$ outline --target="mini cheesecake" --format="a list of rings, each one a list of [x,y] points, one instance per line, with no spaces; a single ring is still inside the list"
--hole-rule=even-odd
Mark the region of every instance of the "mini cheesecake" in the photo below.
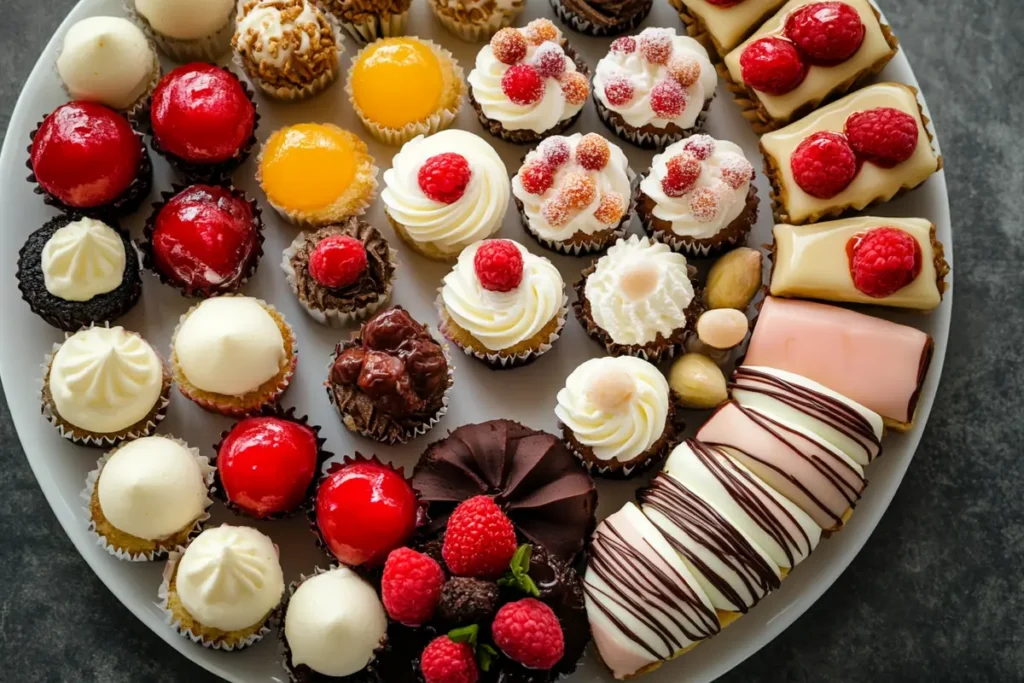
[[[944,247],[935,237],[935,225],[921,218],[887,218],[864,216],[804,226],[781,224],[774,226],[773,265],[769,292],[774,296],[815,299],[834,302],[868,304],[928,311],[938,306],[941,301],[949,266],[944,257]],[[871,258],[879,249],[902,256],[895,265],[888,259],[883,266]]]
[[[859,90],[781,129],[763,136],[760,144],[765,160],[765,172],[772,185],[773,210],[777,221],[800,225],[861,210],[872,204],[888,201],[900,193],[918,186],[942,167],[942,158],[936,153],[915,88],[899,83],[880,83]]]
[[[729,2],[702,0],[669,0],[670,4],[676,9],[690,36],[701,42],[714,57],[722,58],[784,4],[785,0],[736,0]]]

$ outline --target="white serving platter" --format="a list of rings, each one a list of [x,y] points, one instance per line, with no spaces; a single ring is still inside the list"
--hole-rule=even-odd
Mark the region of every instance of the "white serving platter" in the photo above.
[[[63,336],[34,315],[20,298],[15,279],[16,256],[27,235],[55,215],[25,181],[28,135],[40,119],[67,99],[53,66],[63,34],[76,21],[91,15],[123,15],[121,0],[82,0],[61,24],[30,75],[14,111],[0,158],[0,238],[3,252],[0,333],[0,370],[11,413],[28,461],[60,523],[97,576],[146,625],[189,659],[229,681],[255,683],[286,681],[276,638],[270,637],[249,650],[230,654],[203,648],[177,635],[166,625],[156,602],[162,564],[121,563],[96,545],[86,530],[86,516],[79,493],[100,452],[63,441],[40,414],[38,397],[44,353]],[[303,313],[289,289],[279,265],[280,254],[297,233],[269,210],[255,181],[252,158],[233,175],[234,183],[264,204],[267,232],[263,263],[244,291],[272,302],[296,328],[301,353],[297,376],[284,400],[322,426],[328,449],[337,454],[373,453],[411,470],[424,446],[462,424],[503,417],[552,431],[557,427],[553,408],[555,394],[575,365],[602,352],[572,317],[555,348],[533,365],[508,372],[492,372],[471,358],[458,357],[451,410],[433,432],[403,447],[386,448],[350,434],[342,427],[322,388],[328,356],[343,332],[320,326]],[[650,683],[713,680],[761,648],[796,619],[832,584],[861,548],[887,508],[915,452],[928,419],[940,379],[950,323],[952,293],[947,291],[942,305],[929,315],[882,313],[886,317],[919,327],[933,336],[936,346],[913,431],[887,435],[884,456],[868,469],[869,487],[844,531],[827,540],[772,594],[742,619],[694,651],[642,679]],[[339,83],[311,101],[298,104],[277,103],[256,95],[262,119],[257,134],[262,141],[277,127],[307,121],[332,121],[363,136],[383,173],[397,149],[378,144],[365,134]],[[118,323],[143,334],[165,356],[173,327],[192,302],[145,272],[143,301]],[[393,300],[424,322],[437,323],[433,300],[447,266],[421,259],[395,238],[401,261]],[[941,171],[916,190],[874,210],[878,215],[921,216],[934,222],[952,264],[951,228],[945,176]],[[325,563],[302,517],[285,521],[255,524],[279,544],[287,580]],[[232,421],[204,412],[175,392],[168,415],[159,432],[177,435],[212,456],[212,445]],[[737,143],[761,171],[757,139],[722,86],[708,116],[708,133]],[[453,52],[468,74],[479,46],[461,42],[443,30],[423,0],[415,0],[408,32],[437,41]],[[551,255],[525,235],[511,201],[500,236],[519,240],[532,251],[551,257],[570,285],[590,260]],[[500,151],[511,177],[527,149],[487,137],[467,103],[455,126],[483,135]],[[601,517],[618,509],[644,481],[598,482]],[[762,213],[748,244],[759,245],[772,241],[767,181],[758,173]],[[606,51],[610,40],[585,37],[568,31],[568,38],[592,67]],[[612,681],[592,653],[588,653],[570,683]],[[918,85],[907,56],[901,51],[879,78]],[[643,26],[667,26],[683,31],[679,18],[665,0],[658,0]],[[595,130],[611,138],[589,103],[571,132]],[[155,154],[154,199],[174,178],[165,162]],[[645,172],[654,153],[622,144],[635,171]],[[517,24],[553,13],[545,0],[531,0]],[[378,199],[366,218],[393,238]],[[137,238],[150,209],[148,205],[124,222]],[[217,506],[212,522],[250,523]],[[348,39],[343,60],[346,67],[358,48]],[[707,415],[692,412],[688,423],[698,426]]]

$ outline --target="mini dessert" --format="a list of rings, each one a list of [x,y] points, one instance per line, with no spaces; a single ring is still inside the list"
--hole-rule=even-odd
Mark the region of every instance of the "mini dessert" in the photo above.
[[[604,357],[586,361],[577,367],[567,378],[565,387],[558,392],[555,410],[566,443],[589,471],[605,476],[620,478],[632,477],[662,459],[676,443],[677,429],[682,426],[676,415],[676,409],[667,380],[656,367],[641,359],[629,357]]]
[[[777,129],[808,114],[822,104],[859,87],[879,73],[897,52],[898,42],[869,0],[820,1],[814,0],[791,0],[748,39],[727,54],[724,59],[729,86],[744,115],[759,135]]]
[[[202,525],[210,516],[208,510],[213,502],[209,495],[214,479],[214,470],[207,458],[181,440],[166,436],[148,436],[120,445],[100,458],[96,469],[88,474],[82,496],[88,507],[90,532],[95,534],[103,548],[119,559],[134,561],[152,561],[183,545],[200,532]]]
[[[95,323],[113,321],[133,308],[141,296],[141,282],[138,255],[128,235],[99,220],[65,214],[51,220],[30,235],[19,253],[17,278],[22,297],[34,312],[49,324],[67,332],[74,332]]]
[[[219,294],[238,291],[254,273],[263,253],[263,226],[260,207],[241,191],[231,187],[197,184],[163,193],[163,201],[154,205],[154,210],[147,221],[140,246],[145,266],[157,274],[162,282],[176,288],[185,296],[205,298]]]
[[[491,2],[484,0],[429,0],[429,4],[435,15],[446,29],[464,41],[469,42],[482,42],[488,39],[503,27],[510,26],[525,7],[527,0],[498,0]]]
[[[671,366],[668,378],[670,387],[677,397],[682,407],[699,410],[705,410],[714,408],[728,400],[727,382],[723,372],[717,363],[710,357],[700,352],[690,351],[677,358]]]
[[[799,225],[841,215],[849,211],[859,211],[873,204],[890,200],[899,193],[916,187],[942,167],[942,161],[933,148],[927,124],[913,88],[899,83],[881,83],[864,88],[786,127],[761,137],[761,149],[765,158],[765,173],[773,187],[773,208],[777,221]]]
[[[500,229],[509,199],[509,184],[504,163],[493,147],[482,138],[463,130],[448,130],[426,137],[420,136],[403,145],[392,161],[392,168],[384,173],[385,188],[382,194],[386,213],[397,234],[419,254],[437,260],[452,260],[468,245],[491,236]]]
[[[235,75],[226,69],[210,64],[194,63],[176,68],[163,77],[153,94],[150,110],[153,149],[166,158],[171,165],[190,178],[212,181],[226,177],[248,157],[256,141],[255,132],[258,119],[250,91]]]
[[[762,288],[762,256],[759,250],[746,247],[739,247],[723,255],[713,264],[708,272],[705,287],[705,303],[709,309],[733,308],[744,312]]]
[[[524,229],[544,247],[566,254],[579,255],[603,250],[624,236],[635,204],[634,175],[621,148],[595,133],[582,134],[577,133],[567,137],[555,136],[546,139],[525,157],[522,167],[512,181],[512,190]]]
[[[722,627],[712,603],[694,576],[670,544],[634,503],[627,503],[623,508],[606,518],[598,527],[591,540],[588,565],[584,579],[587,612],[598,656],[616,679],[622,680],[657,669],[666,660],[675,658],[705,639],[717,634]]]
[[[606,254],[585,270],[575,286],[577,298],[573,305],[576,316],[588,334],[605,347],[609,354],[638,356],[654,363],[673,356],[682,349],[688,338],[693,334],[696,322],[703,308],[699,291],[695,287],[685,256],[672,252],[668,245],[632,235],[627,240],[619,240]]]
[[[583,550],[586,539],[594,528],[597,493],[594,482],[561,440],[554,435],[534,430],[510,420],[493,420],[485,423],[465,425],[454,430],[444,439],[430,445],[420,458],[413,473],[412,484],[422,500],[428,504],[428,523],[424,533],[435,534],[446,528],[448,519],[458,503],[480,495],[493,497],[510,519],[519,538],[542,547],[560,560],[570,562]]]
[[[447,411],[450,391],[454,378],[446,347],[435,340],[426,327],[415,321],[402,307],[392,307],[378,313],[364,324],[349,340],[338,343],[332,357],[326,382],[328,395],[349,430],[380,442],[390,444],[403,443],[425,433],[436,424]]]
[[[144,29],[160,50],[178,62],[206,61],[214,62],[229,49],[231,37],[234,29],[236,7],[235,0],[129,0],[127,7],[133,18]]]
[[[46,117],[32,134],[29,154],[30,182],[36,183],[35,192],[43,195],[45,202],[63,212],[102,216],[117,216],[135,211],[149,193],[152,185],[152,168],[150,158],[141,136],[123,116],[100,104],[92,102],[70,102],[59,107]]]
[[[717,140],[707,135],[698,135],[676,143],[654,157],[650,171],[641,182],[637,208],[644,229],[652,237],[667,244],[675,250],[698,256],[708,256],[745,241],[756,220],[759,200],[753,181],[756,173],[739,146],[729,141]]]
[[[244,296],[226,295],[208,299],[190,308],[182,317],[171,338],[171,366],[175,381],[182,394],[206,410],[231,417],[240,417],[253,414],[278,400],[291,382],[297,361],[297,343],[293,330],[277,310],[261,300]]]
[[[710,348],[720,350],[728,350],[739,346],[744,340],[749,329],[749,323],[743,311],[730,308],[724,308],[705,311],[697,321],[696,329],[699,342]]]
[[[343,50],[339,28],[329,15],[309,0],[242,0],[232,45],[235,52],[235,61],[264,93],[278,99],[292,101],[308,98],[322,91],[335,81],[340,71],[339,57]]]
[[[598,0],[551,0],[551,4],[558,18],[573,29],[587,35],[599,37],[617,35],[633,30],[647,17],[653,4],[653,0],[632,0],[620,1]]]
[[[69,28],[56,63],[57,71],[71,100],[97,102],[124,113],[133,119],[140,114],[161,77],[161,68],[158,57],[140,29],[129,21],[121,17],[97,16],[78,21]]]
[[[429,135],[447,127],[454,121],[463,103],[465,88],[462,70],[451,53],[433,42],[413,37],[380,38],[363,48],[354,58],[348,77],[346,88],[350,101],[358,116],[371,135],[385,144],[399,146],[419,135]]]
[[[151,434],[165,417],[169,399],[171,379],[160,358],[149,344],[138,334],[119,327],[90,327],[68,336],[63,343],[55,344],[45,361],[42,391],[42,414],[57,430],[61,436],[80,445],[106,447]]]
[[[549,136],[559,134],[574,124],[578,118],[589,94],[589,67],[568,44],[559,30],[548,19],[536,19],[522,29],[510,28],[500,30],[477,55],[474,70],[469,74],[470,101],[481,123],[492,135],[513,143],[536,143]]]
[[[261,147],[256,178],[265,194],[270,205],[288,222],[303,227],[321,227],[342,222],[349,217],[363,214],[374,198],[377,188],[377,169],[365,143],[353,133],[331,124],[304,123],[275,130]]]
[[[306,416],[296,416],[294,407],[287,410],[273,406],[263,410],[259,415],[242,419],[221,435],[221,441],[213,447],[216,453],[216,492],[229,509],[257,519],[280,519],[295,511],[313,495],[316,478],[322,465],[332,455],[323,450],[325,440],[319,436],[319,426],[309,424]]]
[[[612,43],[608,54],[599,61],[594,79],[594,99],[599,116],[606,125],[622,138],[640,147],[662,150],[668,145],[702,130],[707,111],[714,96],[718,78],[703,46],[692,38],[677,35],[672,28],[646,28],[635,37],[621,37]]]
[[[338,224],[330,225],[309,233],[301,232],[283,253],[282,267],[293,292],[306,312],[318,322],[334,327],[340,327],[352,321],[361,320],[375,312],[390,299],[397,263],[397,255],[377,229],[353,216]]]
[[[285,666],[292,680],[307,681],[350,676],[366,669],[375,659],[378,651],[387,641],[387,616],[373,586],[348,567],[340,566],[327,570],[316,569],[313,575],[303,577],[289,588],[290,594],[278,610],[284,614],[279,634],[285,648]]]
[[[723,57],[773,14],[787,0],[669,0],[670,4],[676,9],[690,36],[699,41],[718,61]]]
[[[779,225],[774,226],[773,265],[769,292],[775,296],[818,299],[827,301],[869,304],[928,311],[940,305],[949,266],[944,257],[944,247],[936,238],[934,225],[925,219],[906,218],[857,217],[807,226]]]
[[[763,302],[744,360],[744,365],[768,367],[793,373],[819,383],[881,415],[886,425],[898,431],[906,431],[911,427],[921,390],[932,356],[934,345],[930,336],[916,329],[834,306],[810,302],[775,298],[768,295]]]
[[[367,460],[357,454],[355,458],[346,458],[344,462],[331,465],[327,473],[319,482],[310,516],[310,525],[321,547],[340,562],[350,566],[378,566],[383,564],[389,553],[407,542],[421,522],[422,511],[416,492],[405,477],[403,471],[384,464],[375,458]]]
[[[270,631],[265,622],[281,600],[284,592],[284,580],[277,547],[270,538],[253,528],[223,525],[203,530],[183,551],[171,552],[163,574],[163,581],[158,591],[159,603],[173,629],[180,634],[203,646],[230,651],[243,649],[262,639]]]
[[[436,304],[440,318],[439,330],[458,348],[495,368],[510,368],[531,362],[551,349],[564,327],[567,310],[567,299],[560,273],[548,259],[530,254],[522,245],[510,240],[485,240],[467,247],[461,254],[453,270],[445,276]]]
[[[371,42],[383,37],[397,37],[405,34],[408,15],[412,0],[322,0],[319,4],[333,16],[355,41],[363,43]]]

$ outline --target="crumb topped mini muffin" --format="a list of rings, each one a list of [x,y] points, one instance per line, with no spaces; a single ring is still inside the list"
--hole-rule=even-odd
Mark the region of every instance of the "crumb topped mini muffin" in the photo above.
[[[405,34],[408,15],[412,0],[321,0],[320,5],[325,8],[357,42],[371,42],[382,37],[396,37]]]
[[[526,6],[526,0],[429,0],[430,7],[447,30],[467,42],[483,42],[500,29],[510,25]]]

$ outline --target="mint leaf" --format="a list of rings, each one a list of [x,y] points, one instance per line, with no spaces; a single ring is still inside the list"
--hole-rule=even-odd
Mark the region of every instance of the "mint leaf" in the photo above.
[[[498,580],[498,586],[513,587],[533,597],[540,597],[539,589],[528,573],[529,572],[532,549],[531,544],[522,544],[516,551],[510,562],[510,571],[505,576]]]
[[[468,626],[462,627],[449,631],[448,636],[454,643],[467,643],[475,649],[477,642],[479,630],[478,625],[474,624]]]
[[[498,656],[498,653],[496,649],[489,645],[485,644],[480,646],[477,652],[478,665],[482,671],[487,672],[490,670],[492,664]]]

